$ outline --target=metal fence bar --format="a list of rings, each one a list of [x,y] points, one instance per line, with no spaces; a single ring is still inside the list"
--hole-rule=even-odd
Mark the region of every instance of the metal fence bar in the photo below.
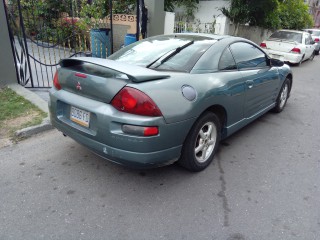
[[[53,12],[44,12],[40,7],[47,2],[40,0],[25,1],[17,0],[7,1],[3,0],[6,11],[8,27],[10,31],[10,36],[16,68],[18,83],[26,87],[37,88],[47,88],[51,87],[54,73],[58,67],[60,59],[75,56],[88,56],[93,49],[89,48],[91,39],[78,26],[76,22],[80,20],[77,16],[79,8],[76,1],[79,0],[72,0],[71,3],[64,6],[68,14],[61,15],[59,11]],[[96,51],[99,48],[102,53],[102,44],[95,42]]]

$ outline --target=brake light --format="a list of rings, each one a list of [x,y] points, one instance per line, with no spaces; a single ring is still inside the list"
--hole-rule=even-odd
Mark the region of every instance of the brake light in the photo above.
[[[267,47],[266,43],[262,42],[260,45],[261,48],[267,48]]]
[[[319,38],[315,38],[314,41],[318,43],[319,42]]]
[[[301,50],[298,48],[293,48],[291,51],[291,53],[301,54]]]
[[[129,87],[124,87],[113,99],[111,102],[112,106],[116,108],[117,110],[128,113],[146,116],[162,116],[161,112],[157,106],[149,96],[148,96],[144,93],[136,89]]]
[[[86,75],[82,73],[75,73],[75,76],[82,78],[87,78],[87,75]]]
[[[61,86],[58,79],[58,72],[57,70],[54,76],[53,83],[54,87],[58,90],[61,90],[62,87]]]
[[[145,127],[144,130],[144,136],[151,136],[158,135],[159,131],[158,127]]]
[[[133,135],[142,136],[155,136],[159,134],[159,128],[156,126],[142,126],[128,125],[126,124],[122,126],[122,131],[125,133]]]

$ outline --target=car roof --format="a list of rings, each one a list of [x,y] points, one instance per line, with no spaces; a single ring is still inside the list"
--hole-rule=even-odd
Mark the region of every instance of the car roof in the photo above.
[[[225,38],[229,38],[233,36],[225,35],[220,35],[205,33],[176,33],[174,34],[170,34],[165,36],[175,36],[179,37],[184,36],[189,37],[187,36],[191,37],[193,36],[195,37],[199,37],[208,38],[216,40],[220,40]]]
[[[314,28],[306,28],[302,30],[307,30],[320,31],[320,29]]]

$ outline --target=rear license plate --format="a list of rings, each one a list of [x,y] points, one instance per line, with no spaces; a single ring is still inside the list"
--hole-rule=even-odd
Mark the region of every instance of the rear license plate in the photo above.
[[[87,127],[89,127],[90,119],[90,112],[84,110],[71,106],[70,117],[70,119],[74,122],[78,123],[80,125]]]
[[[283,60],[283,56],[274,54],[273,53],[271,57],[275,59],[282,60]]]

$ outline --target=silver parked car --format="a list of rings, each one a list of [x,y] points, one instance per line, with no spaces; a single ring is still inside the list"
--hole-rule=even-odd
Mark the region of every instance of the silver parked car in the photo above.
[[[318,55],[319,55],[320,47],[320,29],[305,29],[303,30],[311,34],[312,38],[315,43],[314,42],[315,50],[315,54]]]
[[[292,86],[293,77],[289,66],[278,60],[270,59],[267,54],[254,43],[243,38],[203,34],[172,34],[152,37],[132,44],[111,55],[108,59],[88,58],[74,58],[62,60],[54,79],[54,86],[50,91],[49,109],[53,126],[101,156],[117,163],[137,167],[154,167],[169,164],[177,161],[183,166],[192,171],[199,171],[205,169],[213,159],[220,141],[270,110],[280,112],[284,109]]]

